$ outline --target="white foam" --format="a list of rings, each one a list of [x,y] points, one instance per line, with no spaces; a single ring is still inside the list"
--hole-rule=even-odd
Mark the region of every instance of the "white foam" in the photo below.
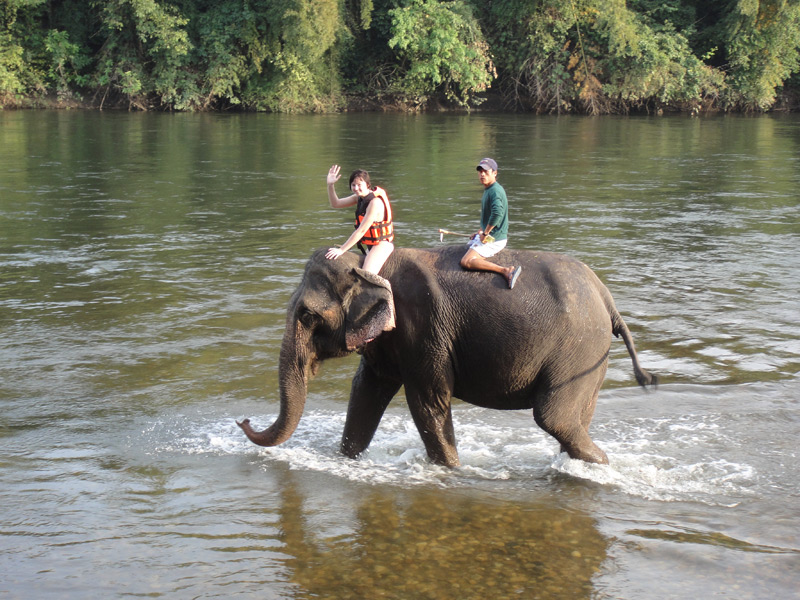
[[[171,423],[193,423],[193,432],[157,431],[171,426],[162,423],[154,425],[153,437],[161,441],[155,451],[187,454],[250,455],[267,462],[279,461],[294,469],[328,473],[351,481],[405,486],[424,485],[467,487],[483,484],[518,489],[539,486],[553,473],[559,473],[613,488],[633,496],[660,501],[697,501],[713,505],[733,505],[754,493],[753,485],[757,475],[753,466],[713,455],[713,449],[700,456],[696,450],[727,442],[714,415],[620,419],[599,426],[596,441],[609,455],[611,465],[588,464],[558,453],[558,443],[536,427],[529,412],[500,412],[459,405],[453,408],[461,467],[453,470],[431,464],[407,410],[394,408],[385,415],[368,451],[356,461],[341,456],[339,446],[345,415],[341,410],[306,410],[295,435],[278,447],[262,448],[249,442],[231,418],[217,420],[177,419]],[[275,416],[267,415],[253,421],[253,426],[258,429],[270,425]]]
[[[669,501],[698,501],[708,504],[734,506],[740,502],[723,500],[744,494],[754,474],[749,466],[717,460],[692,464],[682,464],[675,459],[658,455],[638,454],[613,454],[611,465],[595,465],[571,459],[565,454],[560,454],[553,463],[553,468],[563,473],[605,485],[614,486],[628,494],[652,500]]]

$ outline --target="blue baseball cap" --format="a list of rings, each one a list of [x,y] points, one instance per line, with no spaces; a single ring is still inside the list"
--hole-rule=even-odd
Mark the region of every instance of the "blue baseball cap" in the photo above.
[[[479,163],[475,170],[485,170],[498,171],[498,166],[496,161],[491,158],[483,158]]]

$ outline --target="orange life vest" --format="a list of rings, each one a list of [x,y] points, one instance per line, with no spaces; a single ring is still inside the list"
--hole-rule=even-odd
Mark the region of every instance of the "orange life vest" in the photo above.
[[[375,196],[383,202],[385,212],[383,221],[375,221],[365,234],[359,243],[369,246],[373,246],[382,241],[393,241],[394,237],[392,215],[390,203],[386,192],[381,188],[376,186],[372,191]],[[364,219],[369,202],[364,202],[359,197],[356,212],[355,228],[358,228]]]

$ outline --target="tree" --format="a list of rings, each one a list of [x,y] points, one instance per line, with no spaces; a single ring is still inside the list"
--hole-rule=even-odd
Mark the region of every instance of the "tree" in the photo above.
[[[395,84],[397,93],[415,105],[422,105],[435,93],[442,92],[447,99],[465,107],[475,99],[475,94],[486,90],[496,75],[487,44],[469,5],[459,0],[444,2],[433,0],[415,0],[408,6],[389,10],[392,21],[392,35],[388,45],[395,50],[401,62],[402,70]]]
[[[44,75],[41,71],[37,71],[31,63],[31,58],[25,46],[41,46],[43,36],[37,22],[43,11],[45,0],[4,0],[0,7],[0,106],[33,89],[44,90],[45,86]]]
[[[149,107],[148,95],[153,94],[160,105],[169,106],[182,105],[187,81],[184,69],[191,46],[185,27],[188,22],[175,7],[155,0],[98,0],[91,3],[97,14],[103,43],[97,54],[92,84],[104,93],[101,107],[109,93],[120,94],[129,100],[130,104],[142,109]]]
[[[635,110],[771,110],[781,92],[787,98],[800,66],[800,0],[493,0],[489,3],[476,0],[0,0],[0,107],[51,98],[64,102],[84,99],[93,105],[172,110],[242,109],[287,112],[332,111],[355,102],[420,110],[442,101],[461,107],[479,104],[491,89],[512,109],[599,114]]]
[[[269,58],[269,67],[245,92],[245,101],[252,106],[285,112],[321,110],[331,107],[338,91],[339,77],[334,47],[340,22],[339,4],[338,0],[275,0],[270,9],[270,24],[278,34],[275,54]]]
[[[729,75],[731,87],[730,102],[736,104],[742,104],[746,109],[766,110],[774,104],[777,90],[798,69],[800,36],[800,3],[796,0],[731,0],[728,4],[726,15],[722,21],[723,38],[719,41],[725,45],[728,62],[726,69]]]
[[[707,104],[719,95],[720,76],[695,57],[686,34],[677,30],[671,19],[676,18],[683,29],[691,32],[691,12],[678,0],[657,3],[652,0],[586,0],[523,2],[512,0],[499,0],[492,3],[487,26],[490,42],[497,56],[505,96],[509,104],[542,112],[584,112],[595,114],[653,107]]]

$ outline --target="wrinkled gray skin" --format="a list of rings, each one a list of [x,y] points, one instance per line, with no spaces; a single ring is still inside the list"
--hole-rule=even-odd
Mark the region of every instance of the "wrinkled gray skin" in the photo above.
[[[448,246],[430,250],[397,248],[380,271],[392,283],[397,328],[387,331],[389,291],[373,276],[359,268],[361,256],[350,252],[335,260],[326,260],[324,248],[313,253],[300,283],[290,302],[280,356],[280,413],[272,426],[257,433],[246,419],[238,424],[255,444],[272,447],[286,441],[296,429],[304,408],[308,383],[321,361],[357,351],[363,355],[353,383],[340,451],[354,459],[368,447],[388,404],[403,385],[412,416],[432,462],[453,467],[459,464],[451,412],[451,397],[479,406],[503,410],[532,409],[536,424],[558,440],[570,457],[594,463],[608,463],[607,455],[589,438],[588,430],[606,371],[612,334],[625,340],[638,384],[644,387],[657,385],[657,378],[640,367],[630,332],[619,313],[608,290],[586,265],[565,255],[530,251],[503,251],[494,258],[500,265],[523,265],[522,273],[513,291],[497,274],[464,271],[459,265],[464,246]]]

